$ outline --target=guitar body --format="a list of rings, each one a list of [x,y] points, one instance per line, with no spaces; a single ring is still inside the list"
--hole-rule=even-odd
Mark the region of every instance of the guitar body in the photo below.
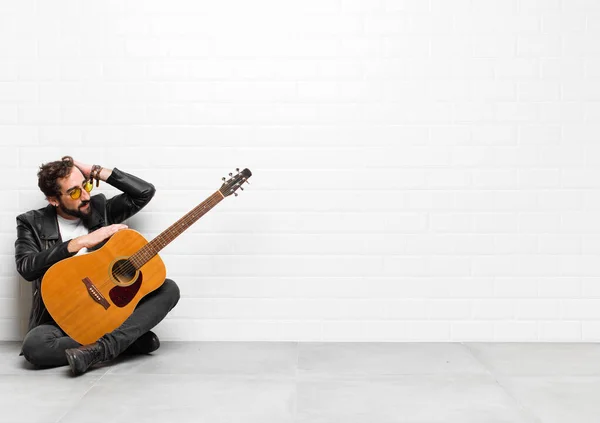
[[[99,249],[90,253],[65,259],[53,265],[45,274],[41,286],[42,298],[51,316],[66,334],[81,344],[87,344],[95,342],[101,337],[117,328],[130,316],[141,299],[164,284],[166,276],[166,267],[157,253],[137,270],[126,260],[149,243],[139,232],[129,229],[124,229],[117,232]]]

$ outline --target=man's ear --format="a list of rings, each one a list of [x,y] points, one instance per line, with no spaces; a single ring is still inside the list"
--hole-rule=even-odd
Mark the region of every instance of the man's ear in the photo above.
[[[48,197],[47,199],[50,204],[55,207],[58,207],[59,203],[58,199],[56,197],[52,196],[53,197]]]

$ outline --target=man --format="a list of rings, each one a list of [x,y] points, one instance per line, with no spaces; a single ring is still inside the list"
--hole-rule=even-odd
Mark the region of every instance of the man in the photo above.
[[[15,243],[15,256],[17,269],[24,279],[32,282],[33,297],[28,330],[23,342],[21,355],[28,361],[38,367],[54,367],[68,364],[75,375],[82,374],[94,365],[108,361],[123,353],[150,353],[160,346],[159,338],[149,330],[157,325],[179,301],[179,289],[175,282],[168,279],[157,289],[142,299],[134,311],[122,325],[110,333],[106,334],[92,344],[82,346],[63,332],[49,314],[43,302],[40,289],[43,276],[52,265],[63,259],[96,250],[106,243],[113,234],[127,226],[121,223],[138,212],[151,200],[155,193],[154,185],[116,168],[110,169],[84,164],[67,156],[60,160],[41,165],[38,174],[38,185],[49,203],[45,208],[30,211],[17,216],[17,239]],[[95,178],[97,186],[102,180],[123,192],[109,199],[102,194],[90,196]]]

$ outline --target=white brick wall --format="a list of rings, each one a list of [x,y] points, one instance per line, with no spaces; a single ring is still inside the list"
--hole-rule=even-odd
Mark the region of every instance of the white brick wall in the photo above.
[[[150,239],[220,187],[220,177],[240,166],[253,170],[252,184],[239,198],[228,198],[162,252],[169,274],[181,286],[182,302],[157,329],[163,339],[204,340],[448,341],[598,341],[600,337],[600,145],[600,2],[591,0],[320,0],[287,1],[107,0],[97,2],[25,0],[0,0],[0,253],[0,340],[21,339],[28,312],[30,286],[18,277],[14,264],[15,215],[45,205],[34,178],[38,164],[69,154],[81,160],[130,171],[154,183],[159,190],[152,203],[129,223]],[[101,190],[112,196],[115,191],[105,184]]]

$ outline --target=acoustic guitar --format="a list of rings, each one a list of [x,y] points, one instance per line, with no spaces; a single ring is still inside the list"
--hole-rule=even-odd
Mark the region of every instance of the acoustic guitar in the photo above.
[[[240,172],[238,167],[236,176],[231,173],[228,181],[224,176],[222,186],[213,194],[149,242],[137,231],[130,229],[123,229],[117,232],[99,249],[84,255],[74,256],[60,261],[49,268],[42,279],[41,290],[42,298],[50,315],[65,333],[76,341],[83,345],[95,342],[101,337],[117,328],[130,316],[141,299],[162,285],[166,277],[166,267],[158,253],[222,200],[233,194],[237,196],[237,192],[252,174],[247,168]]]

